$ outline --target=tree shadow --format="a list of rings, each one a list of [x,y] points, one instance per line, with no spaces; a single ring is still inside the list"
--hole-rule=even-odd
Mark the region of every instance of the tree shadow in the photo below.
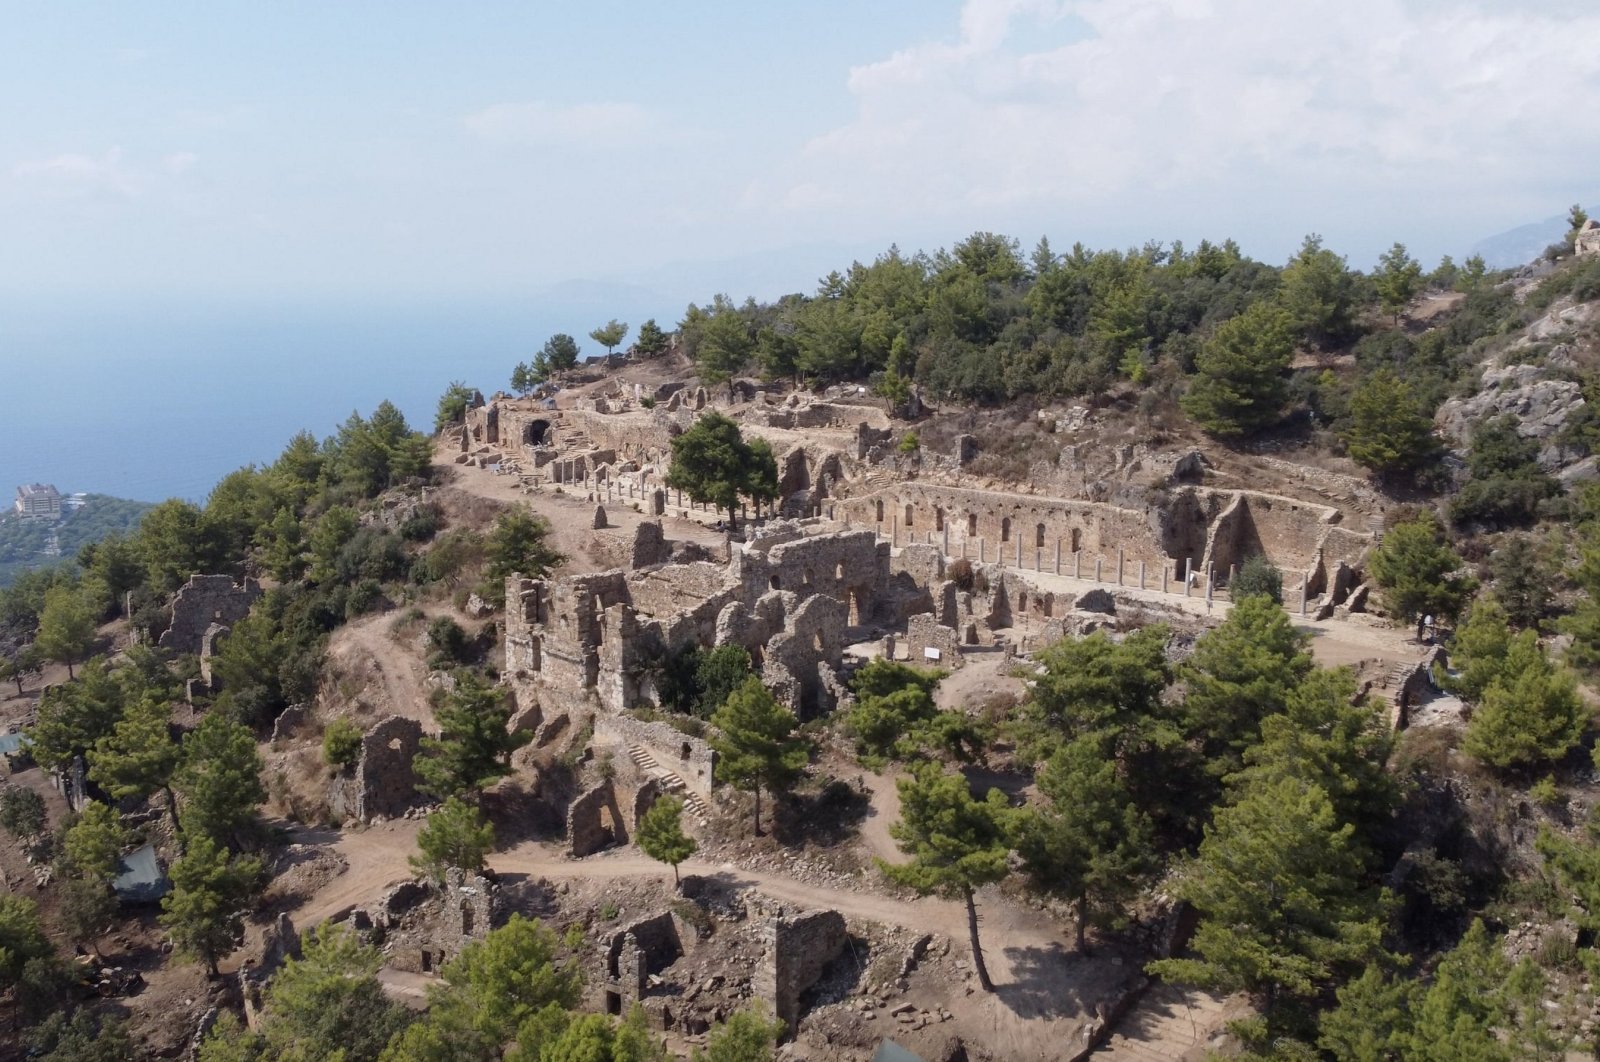
[[[996,985],[996,995],[1005,1006],[1020,1017],[1048,1019],[1063,1018],[1092,1012],[1101,995],[1093,963],[1078,953],[1070,952],[1059,942],[1045,946],[1014,947],[1002,949],[1011,967],[1010,980]]]
[[[862,823],[870,813],[869,796],[851,783],[836,779],[826,784],[818,792],[793,795],[777,803],[773,816],[772,831],[776,840],[784,846],[797,847],[808,843],[820,847],[829,848],[848,842],[858,835]]]
[[[549,882],[522,872],[505,872],[497,875],[499,890],[499,907],[507,918],[513,913],[547,921],[559,914],[560,906],[556,890]]]

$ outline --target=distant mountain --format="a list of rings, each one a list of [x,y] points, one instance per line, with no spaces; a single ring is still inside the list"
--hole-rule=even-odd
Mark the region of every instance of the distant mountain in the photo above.
[[[1482,256],[1489,269],[1508,269],[1523,265],[1539,257],[1547,247],[1561,239],[1567,231],[1567,218],[1564,214],[1520,226],[1486,238],[1473,245],[1471,253]]]

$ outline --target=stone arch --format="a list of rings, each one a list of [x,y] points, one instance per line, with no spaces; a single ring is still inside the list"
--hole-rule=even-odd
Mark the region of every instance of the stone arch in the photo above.
[[[1046,543],[1046,529],[1045,524],[1041,522],[1036,525],[1036,537],[1035,546],[1042,549]]]
[[[551,443],[551,426],[549,421],[544,419],[536,419],[527,423],[524,429],[524,441],[527,446],[541,446]]]
[[[1001,523],[1001,542],[1009,542],[1011,535],[1011,517],[1003,517]]]
[[[905,526],[910,529],[914,523],[914,506],[910,503],[906,503],[904,507]]]
[[[1073,527],[1070,531],[1070,543],[1072,552],[1078,552],[1081,548],[1081,530]]]
[[[876,501],[876,522],[881,524],[884,520],[884,505],[882,499]]]
[[[775,591],[781,589],[781,580],[779,575],[774,574],[770,576],[769,583],[770,589]]]
[[[934,510],[935,522],[934,530],[942,532],[945,528],[945,513],[942,506],[936,506]]]
[[[978,536],[978,515],[975,513],[969,513],[967,519],[967,534],[970,538]]]

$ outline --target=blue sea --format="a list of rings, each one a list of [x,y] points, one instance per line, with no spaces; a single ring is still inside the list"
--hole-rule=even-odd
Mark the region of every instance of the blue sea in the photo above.
[[[8,503],[18,483],[51,482],[63,492],[96,492],[152,502],[175,496],[202,502],[219,478],[242,465],[270,463],[298,430],[326,437],[354,410],[366,415],[385,398],[397,404],[414,427],[430,431],[438,395],[455,379],[489,393],[506,387],[514,364],[531,358],[548,336],[560,330],[578,337],[586,355],[602,353],[586,334],[613,315],[636,325],[649,315],[671,328],[683,305],[574,306],[510,299],[393,302],[269,301],[218,303],[54,298],[28,301],[0,299],[0,504]]]

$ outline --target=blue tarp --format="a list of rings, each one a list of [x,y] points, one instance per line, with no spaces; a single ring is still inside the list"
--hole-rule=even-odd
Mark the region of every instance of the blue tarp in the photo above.
[[[7,756],[17,753],[25,742],[25,735],[19,731],[18,733],[0,734],[0,756]]]
[[[112,884],[114,890],[122,901],[138,903],[152,903],[157,901],[169,891],[170,883],[160,866],[153,846],[149,844],[119,859],[118,874]]]
[[[891,1040],[884,1040],[873,1057],[873,1062],[924,1062],[921,1058]]]

